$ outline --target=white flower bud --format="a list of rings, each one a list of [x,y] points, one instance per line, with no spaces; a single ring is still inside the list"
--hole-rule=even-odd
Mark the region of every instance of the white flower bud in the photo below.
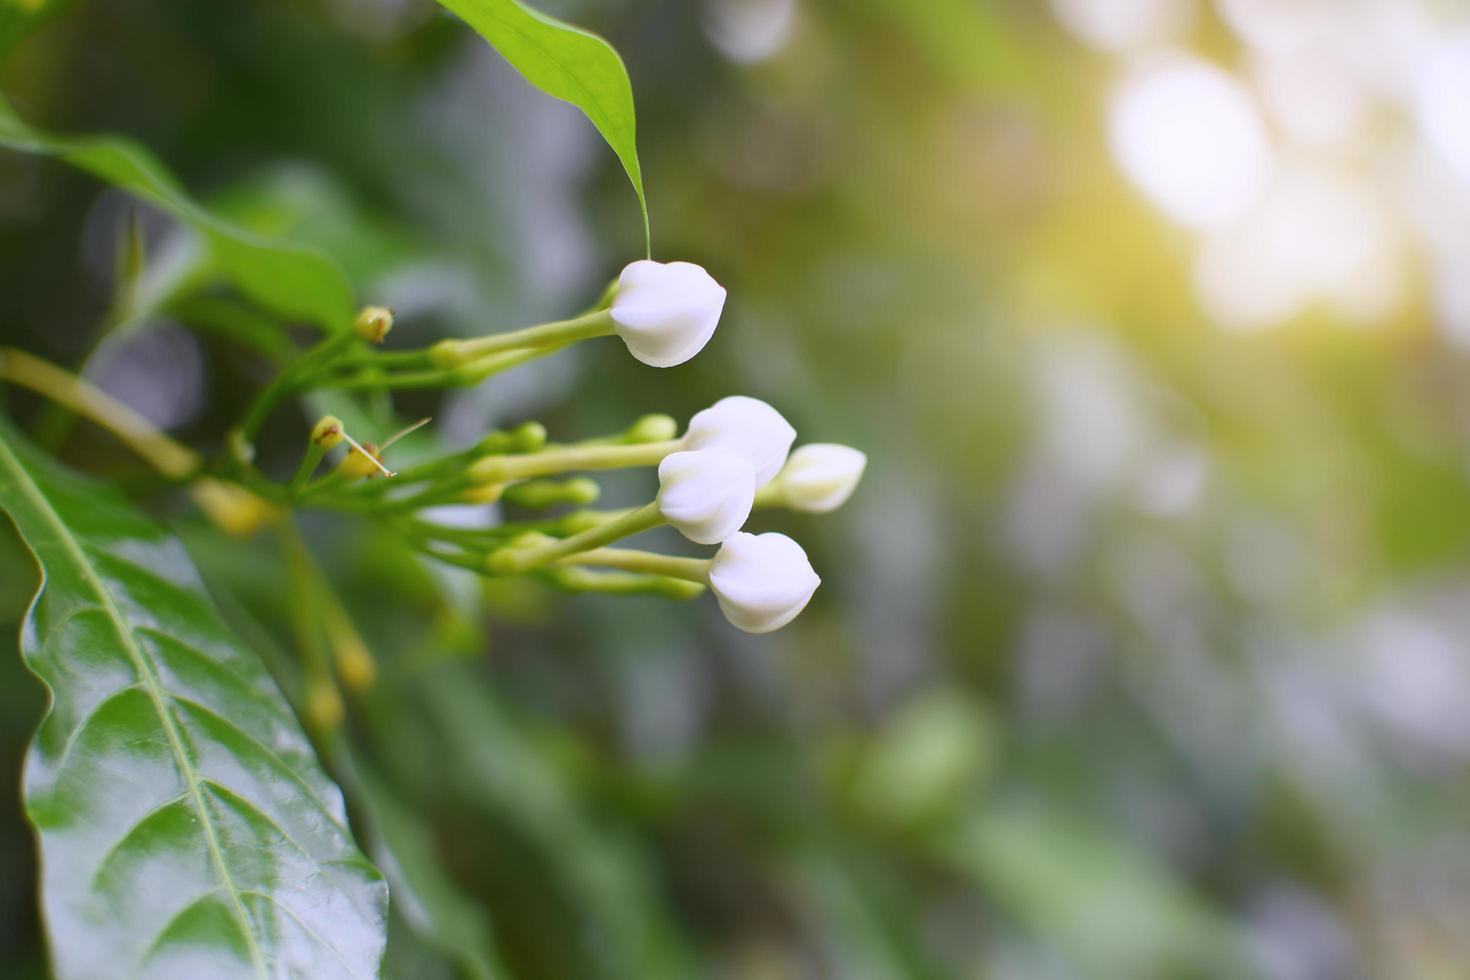
[[[803,445],[793,452],[778,478],[784,504],[793,510],[814,513],[825,513],[835,510],[848,500],[855,490],[865,469],[867,458],[861,451],[844,445],[819,443]]]
[[[669,367],[688,361],[706,345],[715,330],[728,293],[701,266],[685,262],[662,263],[650,260],[638,260],[626,266],[621,275],[617,293],[609,310],[615,331],[637,360],[654,367]]]
[[[729,396],[696,414],[690,421],[685,438],[685,446],[690,449],[717,447],[732,451],[742,456],[754,467],[757,489],[769,483],[782,468],[796,436],[796,431],[776,410],[763,401],[745,396]]]
[[[752,633],[770,632],[790,622],[807,604],[820,582],[803,549],[792,538],[773,532],[758,535],[740,532],[726,540],[712,561],[709,570],[710,585],[726,618],[739,629]]]
[[[752,509],[755,491],[754,474],[751,465],[738,454],[717,447],[702,450],[677,452],[665,457],[659,465],[660,490],[657,501],[663,517],[689,539],[699,544],[718,544],[739,530],[744,524]]]

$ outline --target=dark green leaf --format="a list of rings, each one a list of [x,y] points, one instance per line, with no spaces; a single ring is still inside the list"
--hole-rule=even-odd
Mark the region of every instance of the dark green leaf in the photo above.
[[[577,106],[588,116],[621,161],[640,201],[646,241],[649,237],[648,214],[636,144],[636,119],[631,85],[624,64],[615,50],[602,38],[535,11],[516,0],[439,0],[440,4],[456,14],[484,37],[526,80],[548,94]]]
[[[346,784],[356,804],[367,810],[375,839],[369,847],[393,885],[396,909],[420,940],[454,960],[470,980],[492,980],[505,972],[496,965],[495,947],[490,933],[488,911],[460,891],[440,865],[430,828],[384,784],[376,774],[359,766],[354,768],[354,780]]]
[[[27,813],[39,833],[43,866],[41,893],[56,975],[64,979],[121,976],[200,978],[291,976],[326,978],[376,976],[384,942],[386,891],[379,874],[357,850],[348,832],[340,793],[319,769],[310,747],[266,672],[217,617],[181,544],[132,511],[122,500],[43,459],[0,422],[0,501],[39,562],[43,580],[21,634],[26,663],[49,690],[52,702],[28,754],[24,784]]]
[[[314,323],[329,330],[346,329],[354,307],[350,287],[340,270],[321,253],[291,243],[264,238],[223,221],[201,208],[178,184],[168,170],[144,148],[128,140],[114,136],[62,137],[46,134],[20,120],[5,101],[0,98],[0,145],[19,151],[55,156],[165,211],[198,232],[209,245],[214,264],[245,295],[281,315]]]

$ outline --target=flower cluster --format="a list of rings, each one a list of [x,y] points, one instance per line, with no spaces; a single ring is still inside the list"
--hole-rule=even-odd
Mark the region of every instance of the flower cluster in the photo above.
[[[502,487],[513,481],[578,469],[587,470],[658,464],[659,491],[648,506],[610,515],[578,533],[551,541],[542,533],[529,533],[488,556],[486,568],[494,574],[525,572],[559,562],[661,572],[708,584],[731,623],[748,632],[768,632],[788,623],[807,604],[820,581],[799,544],[780,533],[749,534],[742,531],[754,508],[782,506],[809,512],[825,512],[840,506],[855,489],[867,461],[861,452],[844,446],[815,444],[790,452],[797,432],[772,406],[751,397],[731,396],[694,415],[681,439],[641,443],[552,449],[529,455],[487,455],[468,469],[476,485]],[[721,546],[714,558],[701,564],[606,549],[605,545],[660,524],[669,524],[694,543]]]
[[[775,408],[753,397],[729,396],[691,417],[681,436],[669,416],[647,416],[616,436],[552,445],[538,422],[490,433],[469,449],[424,459],[395,472],[384,458],[385,450],[414,427],[380,444],[354,439],[340,419],[326,416],[314,427],[297,473],[282,489],[254,480],[251,441],[274,400],[296,391],[317,389],[384,390],[472,385],[518,365],[590,338],[616,335],[639,362],[656,367],[672,367],[694,357],[711,340],[723,311],[727,292],[702,268],[691,263],[642,260],[629,264],[596,307],[573,319],[479,337],[442,341],[422,350],[380,351],[394,324],[393,309],[366,306],[349,329],[304,354],[257,400],[233,440],[239,479],[276,503],[351,510],[392,524],[428,555],[493,576],[528,574],[568,590],[691,596],[710,588],[730,623],[749,632],[766,632],[784,626],[806,606],[820,581],[801,546],[784,534],[744,532],[753,510],[780,507],[814,514],[834,510],[854,492],[867,459],[846,445],[812,444],[793,449],[797,431]],[[655,499],[643,507],[613,511],[588,509],[600,492],[588,472],[636,466],[656,467],[659,487]],[[696,544],[719,546],[709,559],[681,558],[607,546],[657,525],[670,525]],[[441,504],[509,504],[518,509],[579,508],[548,518],[450,526],[435,517]],[[340,444],[346,454],[326,475],[316,475],[323,461]]]

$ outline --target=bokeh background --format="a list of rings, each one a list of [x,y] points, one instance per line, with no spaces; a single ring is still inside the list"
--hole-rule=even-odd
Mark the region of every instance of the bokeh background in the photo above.
[[[759,517],[805,544],[825,584],[797,623],[767,638],[737,634],[708,602],[559,597],[532,587],[494,587],[413,562],[399,543],[349,521],[309,520],[305,530],[379,656],[381,680],[322,751],[353,800],[360,836],[395,882],[388,976],[570,978],[1455,978],[1470,971],[1470,6],[1456,0],[570,0],[540,6],[605,34],[625,58],[634,85],[657,257],[699,260],[731,289],[722,329],[696,361],[656,373],[602,342],[448,399],[404,398],[400,415],[435,414],[437,439],[466,442],[488,426],[538,418],[560,439],[611,432],[645,411],[686,415],[731,392],[767,398],[810,440],[853,443],[871,456],[860,493],[831,518]],[[211,206],[257,228],[321,245],[347,269],[363,299],[395,305],[405,344],[558,318],[582,307],[642,245],[636,203],[614,159],[581,115],[527,87],[480,39],[425,0],[77,0],[0,67],[0,89],[26,119],[58,131],[127,133],[153,149]],[[0,153],[0,339],[76,367],[191,443],[211,447],[262,377],[260,366],[167,305],[115,343],[95,345],[113,304],[118,240],[134,204],[58,163]],[[221,540],[101,435],[48,433],[77,465],[122,479],[185,535],[226,610],[292,689],[294,663],[272,543]],[[13,655],[0,662],[0,975],[43,975],[30,839],[14,796],[20,756],[41,704]],[[142,210],[151,277],[165,286],[195,247],[181,230]],[[32,585],[30,567],[7,540],[0,577],[0,625],[10,635]],[[273,424],[277,465],[289,466],[305,421],[283,412]],[[647,473],[609,479],[605,501],[647,500]],[[45,415],[18,398],[11,409],[43,428]]]

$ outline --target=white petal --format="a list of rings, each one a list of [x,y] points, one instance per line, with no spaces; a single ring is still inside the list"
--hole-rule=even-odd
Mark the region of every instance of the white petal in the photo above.
[[[757,488],[770,482],[782,468],[796,436],[796,431],[779,412],[763,401],[746,396],[731,396],[722,399],[690,419],[684,445],[692,449],[716,447],[730,450],[743,456],[755,468]]]
[[[610,311],[615,331],[638,361],[656,367],[668,367],[687,361],[704,347],[716,329],[726,298],[726,291],[700,266],[685,262],[659,263],[649,259],[630,263],[624,270]]]
[[[818,443],[801,446],[790,457],[779,477],[787,505],[794,510],[815,513],[831,512],[845,503],[856,489],[866,466],[866,454],[846,445]]]
[[[820,582],[801,547],[789,537],[774,532],[757,535],[740,532],[726,540],[712,562],[709,570],[710,584],[727,619],[738,628],[751,633],[770,632],[787,624],[806,606]]]
[[[744,524],[753,506],[755,490],[753,469],[743,457],[722,449],[711,448],[701,450],[677,452],[665,457],[659,467],[660,488],[658,502],[660,510],[666,520],[692,541],[703,544],[718,544],[739,530]]]

